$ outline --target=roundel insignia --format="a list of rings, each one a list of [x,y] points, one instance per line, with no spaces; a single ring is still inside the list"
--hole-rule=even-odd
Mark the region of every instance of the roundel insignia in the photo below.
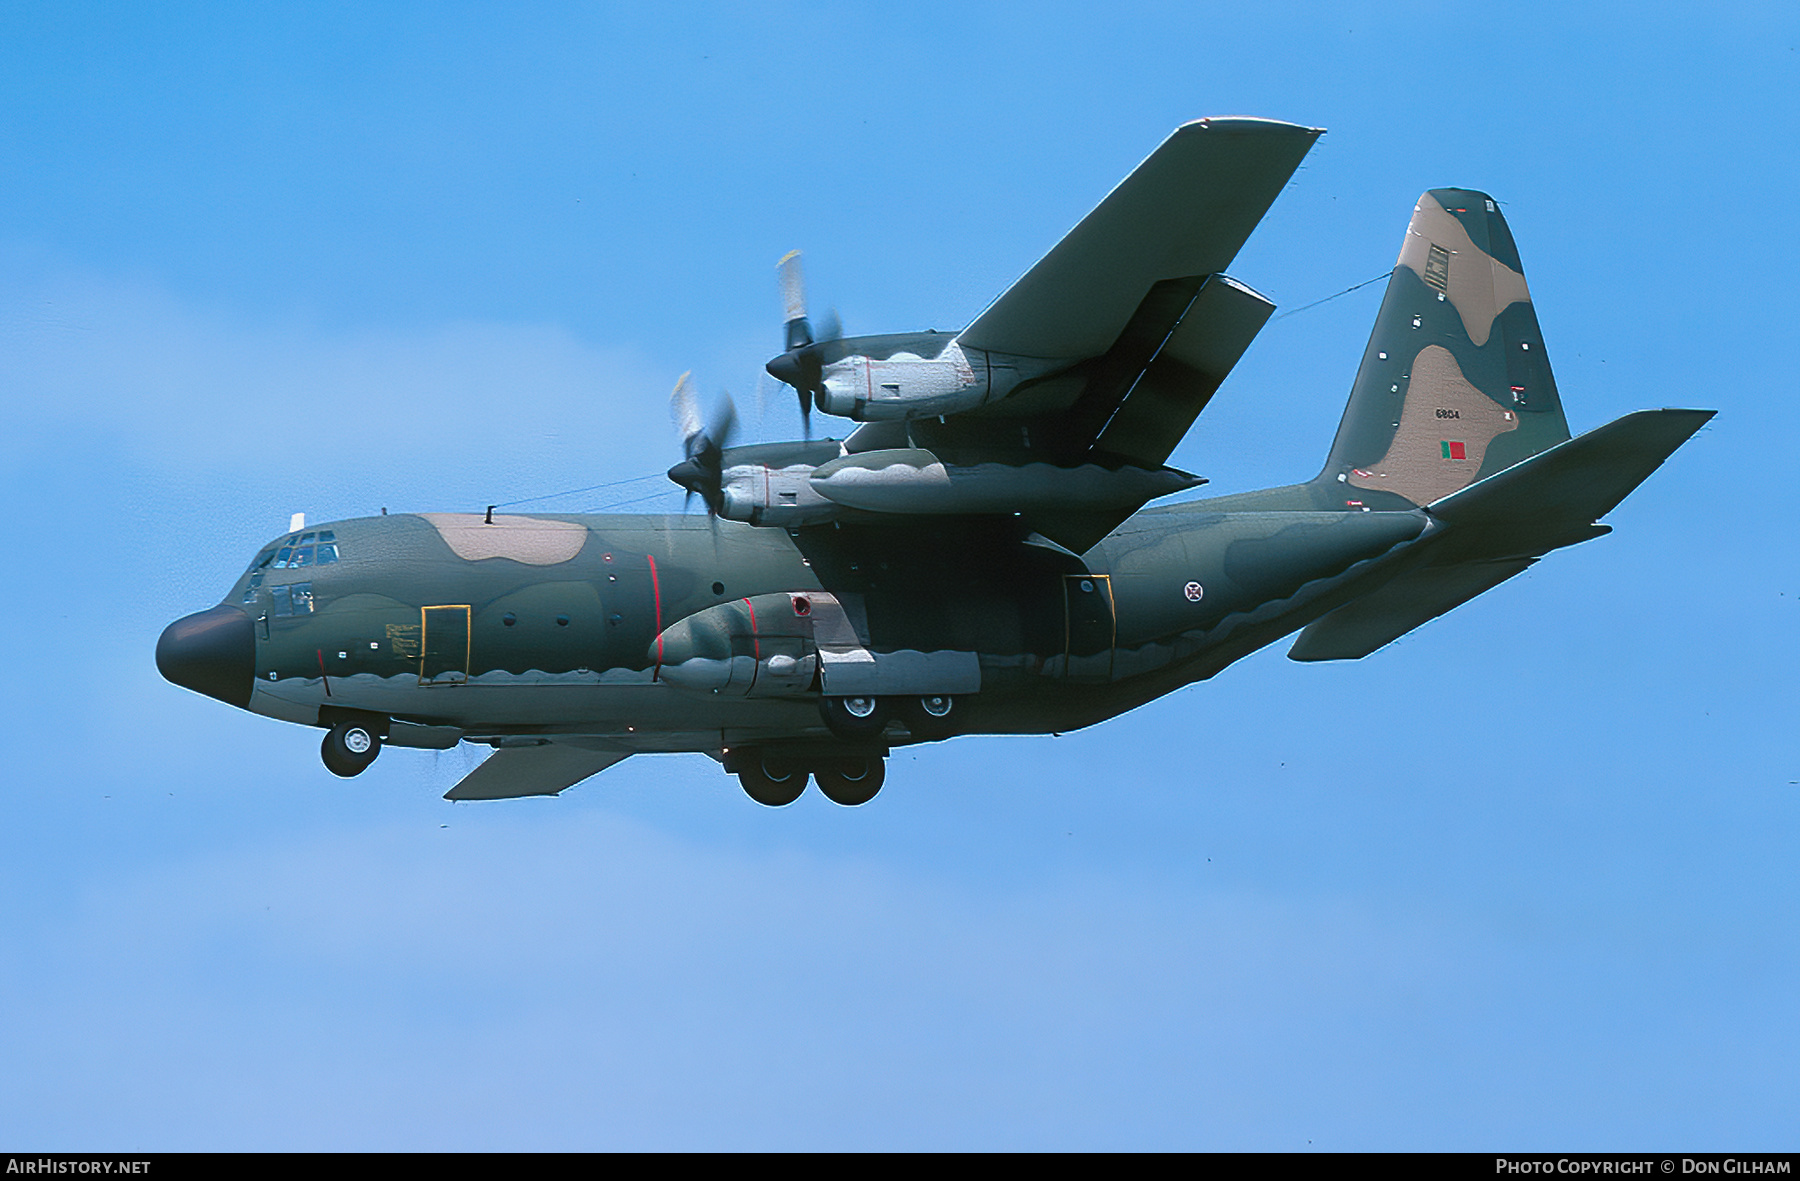
[[[1195,581],[1189,581],[1184,588],[1185,597],[1191,602],[1198,602],[1202,600],[1204,594],[1204,590],[1201,584]]]

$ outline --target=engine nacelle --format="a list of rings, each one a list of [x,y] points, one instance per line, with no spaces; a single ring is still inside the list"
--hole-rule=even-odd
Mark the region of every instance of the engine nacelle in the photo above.
[[[739,464],[723,469],[721,482],[722,498],[719,516],[759,526],[794,528],[826,522],[842,515],[842,507],[814,490],[810,478],[814,468],[810,463],[777,468],[761,464]]]
[[[821,374],[822,391],[816,402],[822,411],[860,421],[877,421],[944,416],[968,410],[1007,395],[1021,383],[1066,367],[1067,362],[1005,356],[967,348],[952,340],[933,356],[903,348],[886,355],[853,352],[823,366]],[[854,349],[858,342],[853,339],[841,343]]]

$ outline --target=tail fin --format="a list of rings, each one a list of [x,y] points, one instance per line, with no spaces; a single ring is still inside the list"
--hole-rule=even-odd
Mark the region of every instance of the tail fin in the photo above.
[[[1355,507],[1404,509],[1429,504],[1570,437],[1513,237],[1492,198],[1471,190],[1436,189],[1420,196],[1325,468],[1313,483],[1318,499]]]

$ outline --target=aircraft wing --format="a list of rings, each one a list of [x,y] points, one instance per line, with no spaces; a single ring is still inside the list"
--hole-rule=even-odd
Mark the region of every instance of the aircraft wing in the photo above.
[[[631,752],[619,750],[596,750],[548,742],[544,745],[501,748],[452,788],[443,798],[454,801],[503,799],[557,794],[627,758]]]
[[[1200,119],[1180,127],[1060,241],[957,337],[962,344],[992,352],[1044,358],[1090,358],[1106,352],[1120,336],[1153,285],[1163,280],[1203,277],[1226,269],[1323,130],[1257,118]]]
[[[818,407],[863,421],[844,443],[844,456],[812,468],[805,488],[782,492],[796,512],[783,517],[769,490],[745,487],[746,519],[765,524],[815,523],[839,509],[868,514],[1011,516],[1066,548],[1082,553],[1148,501],[1205,482],[1166,466],[1169,457],[1273,312],[1273,302],[1224,273],[1322,130],[1260,119],[1204,119],[1181,126],[1046,255],[961,333],[855,338],[778,357],[770,372],[805,390],[802,359],[819,364]],[[800,507],[802,491],[824,509]]]

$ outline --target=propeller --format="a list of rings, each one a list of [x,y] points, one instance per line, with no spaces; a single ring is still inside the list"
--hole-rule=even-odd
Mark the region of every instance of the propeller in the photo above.
[[[736,426],[737,414],[729,394],[724,393],[709,423],[702,418],[690,373],[681,374],[672,392],[670,402],[671,416],[681,437],[685,459],[668,470],[669,479],[687,490],[689,500],[696,495],[701,497],[711,515],[717,516],[722,507],[722,456]]]
[[[795,390],[807,438],[810,438],[810,413],[815,400],[823,396],[823,354],[817,346],[835,341],[842,336],[842,325],[835,310],[828,311],[816,334],[808,317],[800,250],[788,252],[777,264],[778,279],[784,308],[784,352],[765,366],[770,375]]]

